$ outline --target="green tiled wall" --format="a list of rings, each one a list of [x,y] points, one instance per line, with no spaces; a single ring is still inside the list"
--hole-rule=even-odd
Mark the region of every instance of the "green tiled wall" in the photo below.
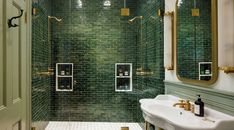
[[[31,5],[37,9],[37,14],[33,16],[32,17],[32,125],[37,127],[41,127],[42,129],[49,120],[50,111],[50,107],[51,97],[50,98],[51,92],[50,94],[51,89],[50,84],[51,82],[50,77],[39,75],[37,74],[40,72],[46,72],[49,65],[49,61],[48,58],[49,52],[47,34],[47,17],[49,13],[50,5],[48,1],[46,0],[41,0],[37,1],[33,1],[33,5]]]
[[[138,15],[142,15],[143,17],[142,24],[143,22],[142,31],[142,42],[138,42],[137,61],[137,68],[141,67],[142,66],[146,69],[150,69],[153,73],[154,74],[143,76],[137,76],[137,84],[138,90],[142,92],[142,94],[138,96],[138,99],[143,98],[153,98],[157,96],[159,94],[163,94],[164,92],[164,84],[163,82],[164,78],[163,55],[164,51],[163,49],[164,45],[163,36],[164,38],[163,25],[163,17],[157,16],[156,11],[159,9],[164,9],[164,1],[160,0],[161,1],[155,0],[145,1],[139,0],[138,2],[138,6],[137,11]],[[142,120],[142,116],[140,116],[142,113],[139,109],[138,113],[139,115],[139,120],[143,121]],[[138,35],[140,35],[140,32],[138,32]]]
[[[51,15],[64,19],[61,23],[52,20],[52,67],[55,68],[55,64],[59,62],[69,62],[74,63],[74,80],[78,82],[74,86],[74,92],[55,92],[55,77],[52,78],[51,87],[42,88],[46,103],[49,95],[47,92],[51,91],[50,103],[46,105],[51,107],[46,109],[46,119],[57,121],[102,121],[125,122],[139,122],[143,121],[142,117],[142,113],[139,106],[139,99],[144,98],[152,98],[164,92],[164,86],[163,81],[164,77],[163,58],[163,18],[156,16],[156,9],[164,9],[164,1],[150,0],[152,1],[131,0],[127,0],[127,5],[130,9],[130,16],[126,17],[120,16],[120,10],[123,6],[123,1],[111,1],[113,5],[109,8],[103,8],[101,0],[89,0],[83,1],[83,8],[79,9],[76,8],[76,0],[70,0],[66,1],[60,0],[51,0],[52,10]],[[33,26],[34,28],[33,38],[34,60],[43,63],[44,69],[47,69],[48,64],[48,55],[49,51],[46,44],[39,42],[47,38],[47,17],[48,13],[43,13],[44,16],[40,15],[35,18]],[[115,67],[115,63],[120,63],[122,62],[133,63],[133,92],[115,92]],[[136,75],[136,69],[142,66],[153,71],[153,75],[142,76]],[[136,19],[133,24],[128,24],[128,20],[139,15],[143,15],[142,42],[140,42],[140,20]],[[50,79],[45,77],[36,77],[33,78],[34,86],[40,86],[40,82],[46,85],[50,84]],[[38,114],[36,109],[42,109],[34,107],[33,111],[35,120]],[[33,93],[35,102],[39,104],[39,100],[36,102],[37,93]],[[35,72],[41,68],[34,66]],[[36,23],[36,19],[41,19],[40,22]],[[42,38],[39,40],[39,33]],[[47,113],[47,109],[52,111]],[[45,93],[44,89],[48,90]]]
[[[101,0],[89,0],[83,1],[83,9],[76,9],[76,1],[53,0],[52,13],[55,16],[63,19],[63,23],[58,23],[54,22],[52,40],[53,40],[54,64],[60,62],[69,62],[74,63],[74,80],[78,81],[74,86],[74,92],[56,92],[53,85],[51,113],[51,120],[90,121],[103,121],[126,122],[132,122],[137,120],[136,110],[137,108],[137,100],[135,92],[115,92],[115,63],[125,63],[123,62],[133,63],[133,70],[135,70],[136,62],[136,32],[135,25],[131,25],[126,22],[133,17],[136,9],[136,2],[133,0],[129,0],[127,4],[131,12],[131,16],[127,17],[120,16],[120,9],[123,5],[123,1],[111,1],[113,5],[109,8],[103,8]],[[133,88],[137,87],[135,79],[133,82]]]
[[[70,62],[74,63],[74,78],[78,83],[74,85],[74,92],[56,92],[54,88],[52,93],[51,120],[89,121],[105,121],[128,122],[133,122],[142,121],[142,115],[140,109],[138,99],[148,97],[153,97],[164,92],[164,88],[163,81],[164,77],[163,62],[163,27],[162,18],[156,16],[155,12],[156,8],[164,8],[164,3],[156,1],[146,2],[131,0],[128,1],[127,5],[130,9],[131,16],[127,17],[120,16],[120,9],[123,5],[122,1],[112,1],[112,6],[109,8],[103,8],[99,0],[86,0],[82,9],[75,9],[75,1],[69,1],[65,2],[61,0],[53,0],[52,14],[63,19],[63,23],[54,23],[53,28],[53,39],[54,64],[60,62]],[[115,63],[120,63],[122,62],[133,63],[133,92],[115,92],[114,87],[115,79],[114,74],[114,70]],[[127,23],[128,19],[138,15],[143,15],[143,33],[142,46],[139,42],[140,23],[138,19],[132,24]],[[136,74],[136,68],[143,64],[152,70],[155,74],[148,76],[142,76],[138,77]],[[138,62],[144,60],[144,63]]]
[[[196,17],[193,17],[191,11],[194,7],[194,1],[183,0],[181,5],[178,9],[177,22],[177,40],[178,54],[179,72],[180,77],[184,77],[192,79],[198,79],[198,63],[201,62],[210,62],[211,60],[211,41],[211,1],[197,0],[196,3],[196,7],[200,12],[200,16]]]

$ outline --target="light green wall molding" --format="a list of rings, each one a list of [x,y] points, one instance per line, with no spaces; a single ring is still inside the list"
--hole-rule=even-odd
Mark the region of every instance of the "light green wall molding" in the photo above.
[[[216,90],[211,88],[207,88],[196,86],[180,83],[178,82],[164,81],[165,83],[165,92],[166,94],[170,94],[176,96],[187,99],[190,99],[192,102],[196,100],[196,95],[199,94],[200,94],[202,99],[207,107],[229,114],[233,116],[234,116],[234,93],[226,92],[220,90]]]

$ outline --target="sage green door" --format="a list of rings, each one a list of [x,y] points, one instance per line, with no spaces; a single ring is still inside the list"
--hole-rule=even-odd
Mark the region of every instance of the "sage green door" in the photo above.
[[[0,60],[0,130],[24,130],[28,129],[29,120],[27,117],[27,111],[29,111],[27,101],[29,97],[28,76],[29,71],[28,66],[27,53],[29,52],[27,48],[27,33],[27,21],[26,17],[27,17],[25,12],[27,8],[27,3],[26,5],[27,0],[0,0]],[[18,19],[14,19],[11,23],[19,25],[18,27],[13,27],[9,28],[7,23],[8,19],[12,18],[12,17],[20,15],[21,12],[20,9],[24,10],[23,16]]]

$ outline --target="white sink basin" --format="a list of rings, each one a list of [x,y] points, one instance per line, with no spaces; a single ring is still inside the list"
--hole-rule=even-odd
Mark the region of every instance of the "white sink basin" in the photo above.
[[[177,102],[180,98],[174,96],[168,95],[160,95],[153,99],[142,99],[140,100],[141,106],[141,108],[143,112],[144,119],[150,123],[155,125],[166,130],[234,130],[234,117],[214,110],[209,108],[205,108],[205,116],[203,117],[199,117],[195,116],[192,112],[188,111],[185,111],[184,109],[176,107],[173,107],[173,104]]]

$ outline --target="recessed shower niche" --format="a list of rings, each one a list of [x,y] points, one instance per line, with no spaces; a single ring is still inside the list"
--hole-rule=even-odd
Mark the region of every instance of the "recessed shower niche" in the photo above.
[[[56,91],[73,91],[73,63],[57,63],[56,66]]]
[[[115,91],[132,91],[132,63],[116,63],[115,66]]]

